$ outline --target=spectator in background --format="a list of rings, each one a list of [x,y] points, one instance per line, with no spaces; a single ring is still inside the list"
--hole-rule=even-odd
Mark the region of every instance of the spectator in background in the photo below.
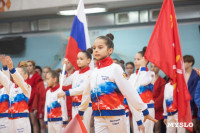
[[[67,96],[66,105],[67,105],[68,119],[71,120],[72,118],[72,97],[71,96]],[[66,77],[69,78],[70,78],[71,75],[75,72],[75,68],[73,66],[69,61],[67,61],[65,71],[66,69]],[[72,85],[65,86],[65,81],[63,84],[63,91],[67,91],[72,88]],[[63,60],[62,65],[64,62]]]
[[[127,79],[128,77],[128,80],[132,73],[133,75],[135,68],[135,66],[133,62],[132,62],[127,62],[126,65]]]
[[[47,81],[46,77],[47,73],[51,71],[51,68],[49,67],[44,67],[42,71],[42,77],[43,81],[39,82],[36,88],[36,92],[33,104],[33,109],[37,111],[33,111],[33,112],[37,112],[37,118],[39,119],[40,129],[40,133],[46,133],[46,128],[45,124],[46,125],[44,121],[44,111],[45,105],[46,93],[48,89],[47,88],[47,83],[46,79]]]
[[[27,61],[27,68],[29,73],[27,81],[28,84],[32,87],[31,94],[28,105],[29,105],[30,116],[31,122],[33,128],[31,129],[33,129],[33,133],[38,133],[39,131],[39,127],[37,117],[37,110],[33,110],[33,102],[35,97],[36,89],[38,88],[36,88],[39,82],[43,80],[42,79],[38,72],[35,71],[35,62],[33,61],[29,61],[31,60]]]
[[[95,68],[96,68],[96,64],[97,60],[94,58],[93,57],[94,67]]]
[[[164,92],[165,84],[166,84],[165,80],[161,77],[159,75],[159,71],[160,69],[155,65],[151,63],[150,68],[150,70],[154,72],[155,74],[155,79],[153,91],[153,97],[155,104],[154,102],[155,114],[155,119],[159,120],[158,121],[156,124],[155,122],[154,131],[155,129],[154,133],[163,133],[162,126],[162,124],[164,128],[163,118],[164,120],[163,113],[163,106]]]
[[[38,72],[41,76],[42,74],[42,68],[39,66],[35,66],[35,71]]]
[[[125,65],[125,64],[124,60],[119,60],[120,63],[124,65]]]
[[[120,61],[117,59],[112,59],[114,63],[115,63]]]
[[[200,80],[199,80],[197,85],[195,95],[194,100],[198,109],[197,117],[196,126],[197,124],[196,131],[198,133],[200,133]],[[200,73],[197,74],[200,76]]]
[[[60,74],[62,70],[59,68],[58,67],[55,71],[59,74]]]
[[[185,69],[185,77],[189,92],[191,96],[191,101],[190,101],[192,116],[194,128],[194,131],[196,131],[196,128],[197,124],[196,126],[197,116],[197,109],[196,105],[194,101],[194,99],[196,88],[199,78],[199,77],[195,70],[192,68],[195,63],[194,57],[190,55],[187,55],[183,56],[183,57]],[[187,132],[189,132],[188,130]]]
[[[20,61],[18,65],[20,67],[27,67],[27,61]]]

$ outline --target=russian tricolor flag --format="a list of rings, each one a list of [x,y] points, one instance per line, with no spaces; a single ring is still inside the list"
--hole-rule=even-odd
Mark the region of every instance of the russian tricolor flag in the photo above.
[[[85,50],[86,50],[91,47],[90,42],[88,31],[87,21],[86,20],[86,16],[84,12],[84,5],[83,0],[80,0],[75,17],[73,23],[69,40],[67,47],[65,58],[69,60],[75,68],[76,70],[79,69],[77,65],[77,55],[80,51]]]

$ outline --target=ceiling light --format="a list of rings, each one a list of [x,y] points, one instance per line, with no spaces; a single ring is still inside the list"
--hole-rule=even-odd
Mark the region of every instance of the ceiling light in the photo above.
[[[85,8],[84,10],[86,14],[99,13],[106,12],[106,8],[102,7],[93,7],[89,8]],[[77,10],[62,10],[64,11],[59,11],[59,13],[57,14],[62,15],[75,15]]]

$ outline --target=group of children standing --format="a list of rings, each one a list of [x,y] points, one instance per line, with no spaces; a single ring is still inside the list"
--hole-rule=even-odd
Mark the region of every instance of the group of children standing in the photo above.
[[[46,67],[43,70],[43,80],[34,69],[35,64],[31,61],[27,61],[27,66],[20,65],[20,67],[14,68],[10,57],[2,55],[1,60],[4,69],[0,73],[0,81],[1,85],[0,94],[0,132],[5,132],[14,133],[23,132],[27,133],[31,132],[29,117],[30,116],[34,133],[40,132],[38,126],[36,123],[38,118],[41,128],[41,132],[44,133],[47,126],[49,133],[61,133],[68,122],[78,114],[82,116],[83,122],[88,132],[103,133],[130,133],[130,126],[133,126],[134,133],[153,133],[154,125],[157,121],[155,118],[155,114],[154,95],[153,96],[155,78],[157,81],[157,77],[154,72],[148,70],[147,66],[149,62],[144,58],[145,48],[141,51],[137,53],[134,60],[134,64],[136,68],[136,73],[132,74],[131,71],[133,65],[130,61],[126,66],[131,65],[126,74],[123,68],[118,64],[113,62],[112,58],[110,57],[114,49],[113,41],[114,37],[111,33],[104,36],[99,36],[94,42],[93,49],[79,52],[77,56],[77,63],[79,70],[74,71],[72,64],[66,59],[62,62],[66,65],[66,70],[63,82],[59,81],[61,74]],[[164,114],[165,122],[177,121],[178,110],[173,103],[173,84],[170,82],[165,85],[163,106],[164,104]],[[96,62],[96,67],[92,70],[89,65],[92,59],[92,52]],[[131,125],[129,117],[130,111],[132,114],[132,123]],[[167,128],[167,132],[173,133],[177,132]],[[91,128],[91,123],[94,123],[94,129]],[[68,108],[72,106],[72,113]],[[72,101],[72,105],[68,104],[71,99]],[[63,83],[63,87],[59,85]],[[180,129],[182,133],[184,129]]]

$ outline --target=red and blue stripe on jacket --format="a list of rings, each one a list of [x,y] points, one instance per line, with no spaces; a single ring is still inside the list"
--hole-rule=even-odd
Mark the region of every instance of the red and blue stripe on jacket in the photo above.
[[[9,98],[8,94],[4,93],[3,92],[4,91],[6,90],[1,90],[2,92],[2,93],[0,96],[0,117],[8,117],[9,102]],[[5,89],[6,88],[1,87],[1,89]]]
[[[115,112],[114,110],[120,106],[121,105],[123,105],[124,98],[120,91],[115,83],[111,82],[107,82],[100,84],[98,87],[91,90],[91,98],[92,102],[93,114],[95,116],[101,115],[104,116],[115,116]],[[125,114],[124,108],[121,112],[123,114]],[[98,109],[99,110],[101,110],[101,114],[100,115]],[[117,112],[119,112],[119,110],[115,111]],[[109,111],[110,110],[111,110],[113,111]]]
[[[53,102],[49,105],[47,105],[47,118],[49,119],[53,118],[57,118],[62,117],[62,114],[60,102],[59,104],[58,101],[55,101]]]

